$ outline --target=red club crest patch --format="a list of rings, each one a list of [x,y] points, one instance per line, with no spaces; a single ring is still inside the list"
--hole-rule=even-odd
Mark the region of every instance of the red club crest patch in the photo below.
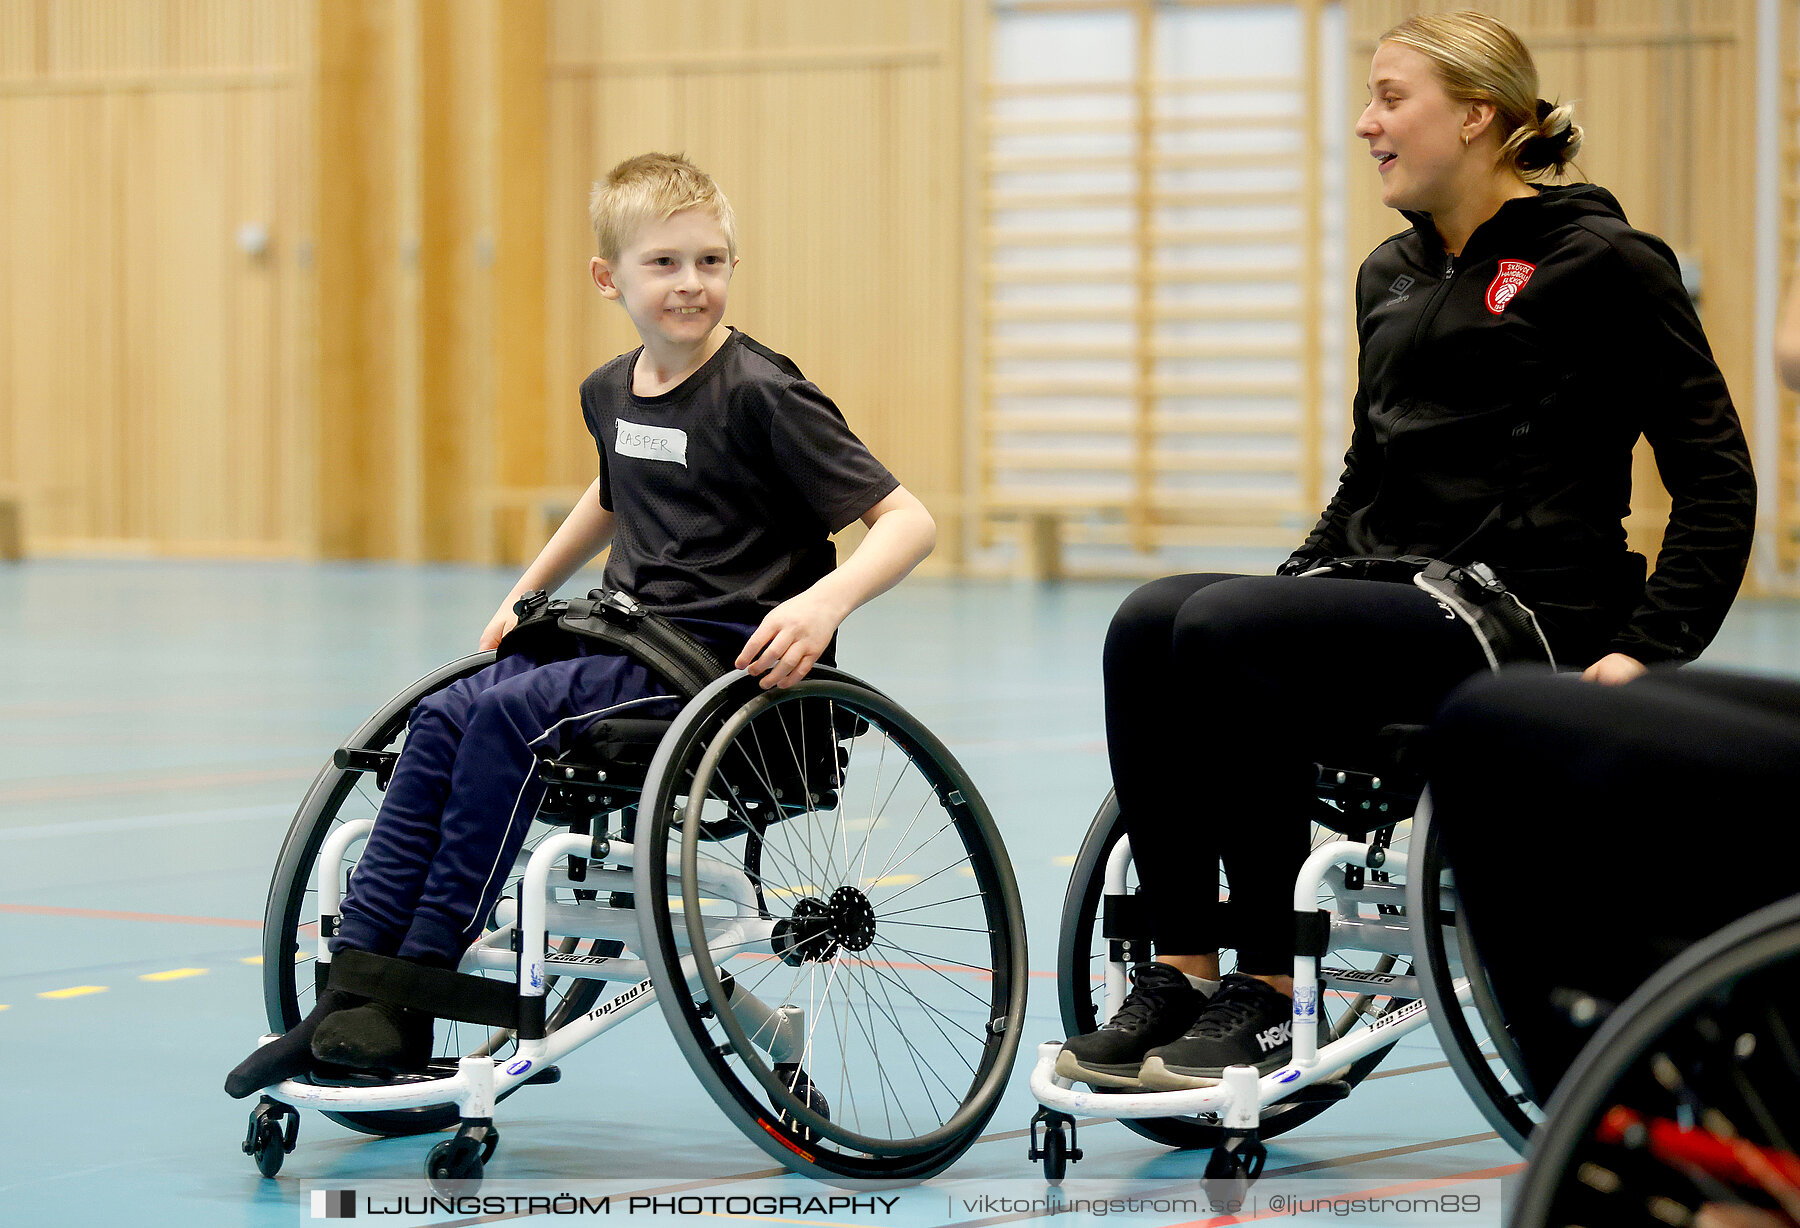
[[[1497,315],[1502,313],[1508,304],[1527,283],[1535,272],[1535,265],[1521,260],[1500,260],[1498,273],[1488,288],[1486,294],[1486,305],[1489,311]]]

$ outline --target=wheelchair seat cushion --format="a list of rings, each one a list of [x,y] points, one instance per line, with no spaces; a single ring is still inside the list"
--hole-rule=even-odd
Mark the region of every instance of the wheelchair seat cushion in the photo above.
[[[595,722],[576,735],[559,759],[599,765],[632,764],[647,765],[671,723],[670,719],[636,718],[607,718]]]

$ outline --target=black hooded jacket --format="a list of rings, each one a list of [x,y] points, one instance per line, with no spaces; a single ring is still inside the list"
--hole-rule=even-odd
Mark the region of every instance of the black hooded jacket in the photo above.
[[[1554,644],[1578,666],[1614,650],[1646,662],[1693,659],[1714,636],[1742,580],[1754,528],[1755,488],[1747,442],[1670,249],[1657,238],[1631,228],[1610,192],[1584,183],[1509,201],[1450,259],[1428,215],[1407,215],[1414,228],[1385,240],[1362,264],[1356,287],[1360,356],[1353,434],[1340,487],[1291,563],[1339,556],[1415,554],[1490,565],[1540,615]],[[1673,505],[1661,552],[1646,585],[1641,556],[1628,552],[1622,521],[1630,508],[1632,449],[1641,433],[1650,443]]]

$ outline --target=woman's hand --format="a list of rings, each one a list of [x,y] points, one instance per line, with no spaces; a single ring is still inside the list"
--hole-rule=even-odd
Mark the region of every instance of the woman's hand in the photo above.
[[[482,651],[496,649],[504,636],[517,625],[518,616],[514,609],[516,596],[509,594],[482,633],[478,642],[478,650]]]
[[[788,687],[805,677],[827,646],[846,613],[826,595],[818,593],[816,586],[778,605],[765,617],[734,662],[735,666],[761,678],[761,688]]]
[[[1602,657],[1587,668],[1581,676],[1583,681],[1596,682],[1605,685],[1616,685],[1628,682],[1646,672],[1647,667],[1636,659],[1625,654],[1614,652]]]

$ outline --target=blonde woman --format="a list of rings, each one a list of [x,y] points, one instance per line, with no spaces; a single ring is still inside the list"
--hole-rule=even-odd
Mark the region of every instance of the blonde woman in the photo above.
[[[1152,918],[1157,960],[1135,970],[1133,992],[1106,1027],[1066,1042],[1058,1072],[1099,1086],[1177,1088],[1211,1085],[1233,1063],[1274,1071],[1291,1057],[1291,885],[1307,850],[1313,760],[1359,753],[1382,724],[1428,721],[1444,694],[1487,663],[1473,635],[1412,584],[1301,575],[1327,559],[1409,555],[1488,565],[1534,612],[1557,661],[1596,683],[1625,682],[1651,663],[1692,660],[1713,637],[1739,585],[1750,549],[1755,490],[1744,434],[1668,246],[1630,226],[1614,196],[1596,185],[1540,186],[1534,181],[1563,174],[1583,140],[1569,107],[1542,101],[1530,53],[1508,27],[1480,13],[1412,17],[1380,39],[1355,135],[1366,143],[1384,200],[1410,223],[1364,261],[1356,285],[1360,354],[1353,434],[1339,488],[1312,532],[1276,576],[1185,575],[1157,580],[1131,595],[1114,618],[1105,647],[1107,729],[1114,782]],[[1633,446],[1640,435],[1651,441],[1674,507],[1653,574],[1625,544]],[[1239,918],[1228,934],[1213,885],[1222,862]],[[1220,979],[1219,947],[1236,945],[1236,972]]]

